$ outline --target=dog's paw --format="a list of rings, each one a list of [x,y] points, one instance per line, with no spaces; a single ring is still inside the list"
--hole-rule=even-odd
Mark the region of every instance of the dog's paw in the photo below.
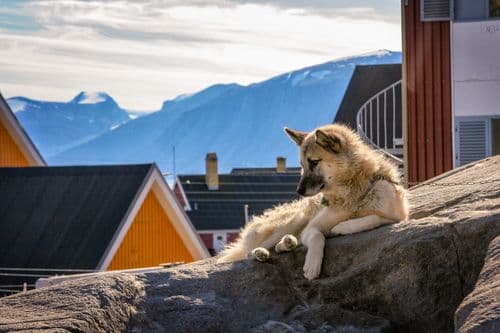
[[[297,247],[298,243],[298,241],[296,237],[292,235],[285,235],[281,240],[275,247],[275,250],[277,253],[282,252],[288,252],[293,250]]]
[[[309,280],[312,280],[316,278],[320,275],[321,267],[321,261],[313,260],[306,260],[306,261],[303,268],[304,273],[304,277]]]
[[[345,223],[340,223],[331,229],[331,235],[333,236],[344,235],[348,235],[353,233],[356,231],[352,230],[352,229],[349,224]]]
[[[266,249],[262,247],[260,247],[253,249],[251,252],[250,257],[260,262],[265,262],[269,259],[270,255],[269,251]]]

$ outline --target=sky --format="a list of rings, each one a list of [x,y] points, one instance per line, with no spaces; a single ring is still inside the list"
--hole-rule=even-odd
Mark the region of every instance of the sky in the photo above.
[[[103,91],[108,93],[124,108],[139,111],[151,111],[160,109],[162,102],[182,94],[195,92],[216,83],[231,83],[248,84],[261,81],[279,74],[343,57],[384,49],[401,51],[400,0],[276,0],[272,1],[202,0],[34,0],[30,1],[0,0],[0,90],[5,97],[22,96],[41,100],[68,101],[81,91]]]

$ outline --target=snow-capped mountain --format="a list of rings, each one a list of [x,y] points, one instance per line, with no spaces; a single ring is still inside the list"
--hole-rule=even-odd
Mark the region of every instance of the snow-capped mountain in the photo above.
[[[384,51],[341,59],[283,74],[262,82],[244,86],[235,84],[215,85],[193,94],[186,94],[165,102],[161,110],[128,122],[91,140],[53,156],[46,156],[49,164],[84,164],[157,162],[164,171],[173,171],[173,145],[176,152],[176,173],[203,173],[205,153],[213,151],[217,152],[219,160],[219,172],[226,172],[235,167],[274,166],[276,156],[287,156],[289,166],[298,166],[297,149],[283,133],[283,126],[306,130],[332,122],[356,64],[401,63],[401,52]],[[35,143],[40,141],[34,136]]]
[[[68,102],[49,102],[33,100],[23,97],[14,97],[6,100],[45,158],[49,159],[53,155],[83,143],[128,122],[132,117],[124,110],[106,93],[98,92],[81,92]]]

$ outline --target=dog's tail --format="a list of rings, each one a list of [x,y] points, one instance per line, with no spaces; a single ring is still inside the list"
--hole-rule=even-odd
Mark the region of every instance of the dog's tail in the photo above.
[[[239,241],[237,241],[225,247],[223,251],[221,251],[217,257],[217,262],[222,263],[226,263],[245,259],[247,258],[248,250],[243,246],[243,242]]]
[[[260,232],[258,231],[259,227],[259,221],[262,217],[256,217],[257,221],[253,221],[240,230],[240,235],[238,239],[234,242],[226,246],[220,253],[217,258],[217,262],[225,263],[240,260],[247,259],[250,251],[257,247],[260,241],[259,237]]]

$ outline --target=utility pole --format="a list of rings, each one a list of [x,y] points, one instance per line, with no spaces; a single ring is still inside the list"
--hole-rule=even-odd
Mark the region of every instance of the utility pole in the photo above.
[[[249,206],[248,204],[244,204],[244,211],[245,223],[246,225],[249,221],[248,210]]]

